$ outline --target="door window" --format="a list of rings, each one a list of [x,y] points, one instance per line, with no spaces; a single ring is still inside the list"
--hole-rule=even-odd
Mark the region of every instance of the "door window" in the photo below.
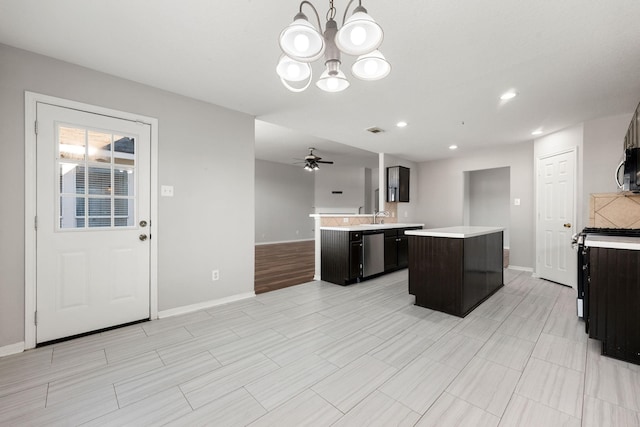
[[[136,138],[132,135],[122,135],[66,124],[56,124],[56,133],[57,143],[56,158],[59,181],[57,198],[59,205],[57,210],[59,218],[56,222],[58,230],[73,230],[97,228],[110,228],[133,227],[136,222],[135,189],[136,167]]]

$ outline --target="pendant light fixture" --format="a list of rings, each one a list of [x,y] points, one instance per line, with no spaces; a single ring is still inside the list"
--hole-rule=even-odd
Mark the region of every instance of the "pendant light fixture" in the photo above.
[[[347,88],[350,84],[341,68],[341,53],[358,57],[351,68],[352,74],[359,79],[370,81],[382,79],[389,74],[391,67],[378,48],[383,40],[383,30],[368,14],[360,0],[352,15],[347,19],[347,13],[354,0],[350,0],[345,9],[342,26],[339,30],[335,20],[336,10],[331,0],[330,7],[326,15],[325,29],[323,33],[319,15],[312,3],[308,1],[302,1],[293,22],[282,31],[279,38],[280,47],[283,53],[279,60],[276,71],[285,87],[294,92],[302,92],[310,85],[312,78],[312,69],[310,63],[319,59],[324,55],[325,70],[316,83],[317,87],[328,92],[339,92]],[[318,25],[317,29],[309,22],[307,17],[302,11],[303,4],[311,7],[317,19]]]

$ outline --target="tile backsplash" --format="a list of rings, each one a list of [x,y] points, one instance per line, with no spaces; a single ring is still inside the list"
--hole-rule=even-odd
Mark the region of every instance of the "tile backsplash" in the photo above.
[[[591,194],[590,201],[590,205],[589,226],[593,227],[620,228],[640,228],[640,194],[628,193],[601,193],[597,194]]]
[[[356,225],[372,223],[372,216],[349,216],[345,215],[344,217],[332,216],[321,216],[321,226],[324,227],[353,226]],[[344,222],[345,217],[348,221]]]

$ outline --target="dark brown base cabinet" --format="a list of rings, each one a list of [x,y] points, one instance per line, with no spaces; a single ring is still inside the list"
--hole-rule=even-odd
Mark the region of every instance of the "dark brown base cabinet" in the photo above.
[[[321,230],[321,280],[341,285],[346,285],[408,267],[408,236],[403,235],[406,230],[416,230],[422,227],[401,228],[385,229],[384,260],[384,272],[364,278],[363,263],[363,233],[359,231]]]
[[[503,249],[503,231],[467,238],[434,237],[409,235],[409,293],[415,296],[416,305],[440,311],[460,317],[464,317],[486,299],[503,286],[503,269],[502,265]]]
[[[321,230],[321,280],[330,282],[341,285],[346,285],[357,282],[362,278],[363,257],[362,244],[362,232],[350,231],[328,230]]]
[[[593,247],[589,248],[589,337],[602,341],[604,355],[636,364],[640,364],[640,251],[633,250]]]
[[[408,242],[409,238],[403,233],[408,230],[416,230],[421,228],[419,227],[412,228],[390,229],[384,231],[385,236],[384,249],[384,254],[385,272],[390,272],[408,267]]]

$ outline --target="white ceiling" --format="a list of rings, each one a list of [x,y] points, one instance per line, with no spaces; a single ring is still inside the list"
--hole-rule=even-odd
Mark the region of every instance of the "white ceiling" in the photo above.
[[[364,83],[346,73],[352,84],[344,93],[326,94],[313,86],[299,95],[285,90],[274,71],[280,53],[276,37],[298,11],[299,1],[135,0],[0,0],[0,42],[257,116],[256,157],[290,163],[293,157],[303,157],[310,145],[318,148],[321,156],[335,161],[340,152],[338,143],[373,152],[384,152],[415,161],[441,158],[490,145],[522,142],[532,139],[531,130],[542,129],[545,134],[597,117],[632,112],[640,98],[640,2],[636,0],[542,0],[525,2],[518,0],[405,0],[399,1],[363,0],[363,4],[386,32],[381,49],[394,68],[385,80]],[[515,89],[520,95],[507,103],[497,98],[508,89]],[[314,0],[322,18],[328,9],[329,1]],[[346,0],[335,0],[340,24]],[[387,132],[375,135],[364,130],[374,125]],[[343,68],[348,71],[354,58],[343,56]],[[402,130],[394,125],[400,119],[410,124]],[[453,143],[461,148],[454,154],[446,148]],[[314,64],[314,76],[321,73],[321,63]]]

